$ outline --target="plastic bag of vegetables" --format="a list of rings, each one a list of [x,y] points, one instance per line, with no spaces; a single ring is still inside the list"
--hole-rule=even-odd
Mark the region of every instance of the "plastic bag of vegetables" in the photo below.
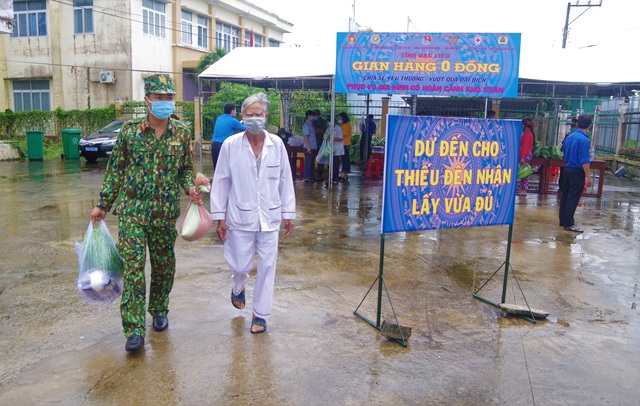
[[[519,165],[518,174],[518,179],[528,178],[529,177],[533,174],[533,170],[530,164],[521,164],[523,165]]]
[[[325,139],[322,144],[320,148],[316,157],[316,161],[318,164],[329,165],[330,159],[330,157],[332,153],[332,149],[331,142]]]
[[[124,263],[116,248],[116,243],[111,235],[105,222],[101,220],[96,228],[90,220],[82,243],[75,242],[75,247],[79,263],[79,271],[77,283],[77,290],[84,301],[92,305],[105,306],[122,294]]]

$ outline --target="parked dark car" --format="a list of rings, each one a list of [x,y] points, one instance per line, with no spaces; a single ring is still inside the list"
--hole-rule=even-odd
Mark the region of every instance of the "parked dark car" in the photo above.
[[[108,124],[99,130],[88,135],[80,140],[78,147],[80,156],[85,158],[89,162],[96,162],[98,158],[108,158],[111,154],[114,145],[118,134],[122,125],[126,120],[117,120]]]

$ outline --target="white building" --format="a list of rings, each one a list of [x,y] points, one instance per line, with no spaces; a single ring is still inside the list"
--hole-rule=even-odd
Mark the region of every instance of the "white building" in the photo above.
[[[246,0],[38,0],[13,0],[14,25],[12,34],[3,34],[0,38],[0,111],[52,110],[59,108],[66,110],[105,107],[117,100],[143,100],[144,77],[154,73],[170,73],[174,76],[178,100],[193,100],[197,93],[197,81],[194,71],[198,61],[203,55],[218,48],[224,48],[227,52],[239,46],[261,46],[278,47],[283,41],[283,36],[293,28],[292,24]]]

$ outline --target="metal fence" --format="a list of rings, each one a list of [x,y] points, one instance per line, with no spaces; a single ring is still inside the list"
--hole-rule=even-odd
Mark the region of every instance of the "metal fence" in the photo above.
[[[336,103],[335,108],[335,114],[337,115],[343,111],[347,114],[352,124],[354,134],[360,134],[360,124],[365,118],[367,113],[372,114],[376,123],[379,124],[381,119],[383,108],[382,104],[379,100],[378,102],[370,102],[368,106],[366,102],[348,102]],[[293,106],[289,109],[291,121],[289,126],[294,134],[301,134],[301,129],[306,119],[305,111]],[[390,102],[388,108],[388,114],[393,115],[405,115],[410,114],[410,108],[406,103],[400,102]],[[328,106],[319,106],[318,109],[328,122],[331,118],[331,108],[329,104]]]
[[[639,149],[640,145],[640,109],[629,112],[624,115],[624,122],[623,124],[625,129],[623,142],[621,146],[620,154],[636,158],[640,158],[640,153]]]
[[[613,112],[609,111],[603,111],[598,114],[594,123],[595,135],[593,142],[594,149],[601,153],[609,154],[613,154],[615,153],[618,128],[620,124],[619,119],[619,115],[617,111]]]
[[[594,143],[595,150],[600,153],[613,154],[635,158],[640,158],[639,146],[640,142],[640,97],[634,96],[627,99],[614,99],[602,101],[599,106],[594,125],[595,136]]]
[[[599,100],[530,98],[519,99],[517,103],[503,103],[500,109],[500,119],[513,119],[520,120],[528,117],[534,119],[534,132],[537,140],[543,145],[558,145],[569,132],[571,119],[581,113],[591,114],[594,118],[593,134],[593,147],[598,154],[616,154],[633,158],[640,158],[640,96],[634,96],[627,99],[615,99]],[[288,123],[280,123],[280,106],[276,103],[272,104],[270,114],[271,130],[278,126],[283,127],[294,134],[301,134],[302,125],[306,119],[305,112],[309,109],[318,109],[326,119],[330,121],[331,109],[330,97],[327,93],[326,100],[316,105],[291,103],[283,105],[287,112]],[[342,101],[336,102],[335,113],[346,112],[351,120],[354,134],[359,134],[360,123],[367,114],[372,114],[379,128],[383,107],[381,100],[373,100],[368,103],[364,102]],[[444,98],[439,100],[438,115],[466,117],[483,117],[485,111],[477,106],[466,106]],[[202,106],[202,133],[204,141],[212,137],[215,121],[223,110],[223,103],[216,105],[209,104]],[[177,103],[176,112],[193,129],[194,112],[192,103]],[[399,115],[413,114],[411,105],[405,102],[389,102],[388,114]],[[140,117],[147,113],[147,107],[142,103],[138,105],[124,106],[122,112],[125,117]],[[237,107],[243,101],[237,101]]]

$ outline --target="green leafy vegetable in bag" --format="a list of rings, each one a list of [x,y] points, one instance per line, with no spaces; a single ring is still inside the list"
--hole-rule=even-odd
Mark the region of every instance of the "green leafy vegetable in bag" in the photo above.
[[[317,164],[329,165],[329,163],[330,157],[332,153],[332,147],[330,142],[326,140],[324,140],[317,155],[316,160]]]
[[[534,147],[532,151],[532,156],[535,157],[540,157],[541,149],[541,147],[539,141],[537,141],[534,143]]]
[[[533,174],[533,170],[530,164],[524,164],[519,166],[518,175],[518,179],[520,179],[527,178]]]
[[[124,269],[124,263],[116,248],[116,244],[107,227],[105,221],[101,220],[98,227],[93,226],[92,222],[89,223],[85,237],[82,243],[76,241],[75,245],[79,263],[79,271],[77,285],[77,290],[85,302],[93,305],[104,306],[116,299],[122,292]]]

